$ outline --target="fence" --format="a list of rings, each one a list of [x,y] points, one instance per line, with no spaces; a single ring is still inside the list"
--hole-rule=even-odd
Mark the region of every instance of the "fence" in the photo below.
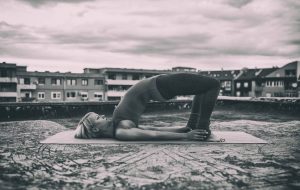
[[[37,103],[30,102],[10,103],[0,103],[0,121],[24,120],[33,119],[39,119],[62,118],[74,117],[81,116],[88,112],[92,111],[100,114],[111,115],[115,107],[118,103],[118,101],[107,101],[105,102],[59,102]],[[218,99],[216,109],[231,109],[244,110],[256,112],[282,112],[286,114],[291,114],[300,115],[300,99],[289,101],[252,100]],[[147,108],[146,112],[161,111],[181,110],[185,110],[190,109],[191,105],[191,100],[170,100],[172,101],[158,102],[150,102]]]

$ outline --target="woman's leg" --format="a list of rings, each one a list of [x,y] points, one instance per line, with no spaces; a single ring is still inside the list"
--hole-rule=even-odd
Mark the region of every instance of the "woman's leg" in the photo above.
[[[219,81],[213,78],[202,76],[197,74],[185,73],[176,73],[172,74],[162,75],[157,78],[157,87],[160,92],[164,98],[169,99],[179,95],[195,95],[192,105],[191,114],[187,126],[193,129],[204,129],[210,132],[209,128],[210,120],[211,115],[216,102],[219,91],[220,86]]]

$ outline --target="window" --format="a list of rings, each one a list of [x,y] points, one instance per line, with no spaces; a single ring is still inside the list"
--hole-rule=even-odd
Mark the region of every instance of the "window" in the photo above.
[[[87,100],[88,98],[88,93],[86,92],[80,92],[81,98],[83,100]]]
[[[88,84],[88,80],[86,79],[82,79],[82,86],[87,86]]]
[[[282,82],[284,81],[279,81],[279,86],[281,86],[282,87],[284,83]]]
[[[247,88],[248,88],[249,84],[248,82],[244,82],[244,87]]]
[[[94,94],[94,98],[100,100],[102,100],[102,93],[100,92],[95,92]]]
[[[241,84],[240,82],[237,82],[236,85],[237,88],[240,88]]]
[[[292,70],[288,69],[290,70],[285,70],[285,76],[290,76],[288,77],[295,76],[296,76],[296,70],[294,69]]]
[[[24,78],[24,84],[30,84],[30,78]]]
[[[19,80],[19,84],[24,84],[24,78],[20,78]]]
[[[103,80],[95,79],[95,85],[103,85],[104,84]]]
[[[51,80],[51,84],[54,85],[61,85],[61,79],[57,78],[52,78]]]
[[[114,74],[108,74],[108,79],[112,80],[116,80],[116,75]]]
[[[45,84],[45,78],[38,78],[38,84],[43,85]]]
[[[76,98],[76,92],[67,92],[67,98]]]
[[[31,97],[31,93],[30,92],[26,92],[25,94],[25,98],[30,98]]]
[[[231,87],[231,81],[225,81],[225,87]]]
[[[127,80],[127,74],[122,74],[122,80]]]
[[[140,78],[139,74],[133,74],[132,79],[133,80],[139,80]]]
[[[75,86],[77,83],[76,79],[67,79],[67,85],[70,86]]]
[[[45,99],[45,92],[38,92],[38,99]]]
[[[59,92],[51,92],[51,99],[61,99],[61,93]]]
[[[236,96],[240,97],[241,95],[240,91],[237,91],[236,94]]]

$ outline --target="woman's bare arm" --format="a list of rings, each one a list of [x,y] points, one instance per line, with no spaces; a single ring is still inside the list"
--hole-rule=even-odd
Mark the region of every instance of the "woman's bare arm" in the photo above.
[[[138,128],[145,130],[161,131],[173,132],[178,133],[185,133],[190,131],[191,129],[187,127],[179,127],[173,126],[175,127],[171,126],[173,127],[155,127],[151,126],[139,125]]]
[[[204,140],[205,136],[205,131],[199,130],[194,130],[187,133],[180,133],[164,131],[144,130],[145,129],[136,128],[134,123],[130,121],[126,120],[122,121],[121,121],[116,129],[115,137],[119,140],[129,141],[142,140]]]
[[[187,139],[187,134],[185,133],[178,133],[162,131],[142,130],[144,129],[134,128],[126,129],[122,128],[118,128],[116,131],[116,135],[115,137],[119,140],[131,141],[140,140],[182,140]]]

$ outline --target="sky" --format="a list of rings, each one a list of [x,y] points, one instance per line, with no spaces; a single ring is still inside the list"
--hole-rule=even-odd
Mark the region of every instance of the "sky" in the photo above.
[[[29,71],[40,71],[83,72],[83,68],[96,68],[109,67],[147,69],[170,69],[177,66],[193,67],[199,70],[226,70],[246,68],[281,66],[296,60],[300,60],[300,0],[190,0],[186,1],[178,0],[6,0],[0,2],[0,62],[15,63],[19,65],[27,65]]]

